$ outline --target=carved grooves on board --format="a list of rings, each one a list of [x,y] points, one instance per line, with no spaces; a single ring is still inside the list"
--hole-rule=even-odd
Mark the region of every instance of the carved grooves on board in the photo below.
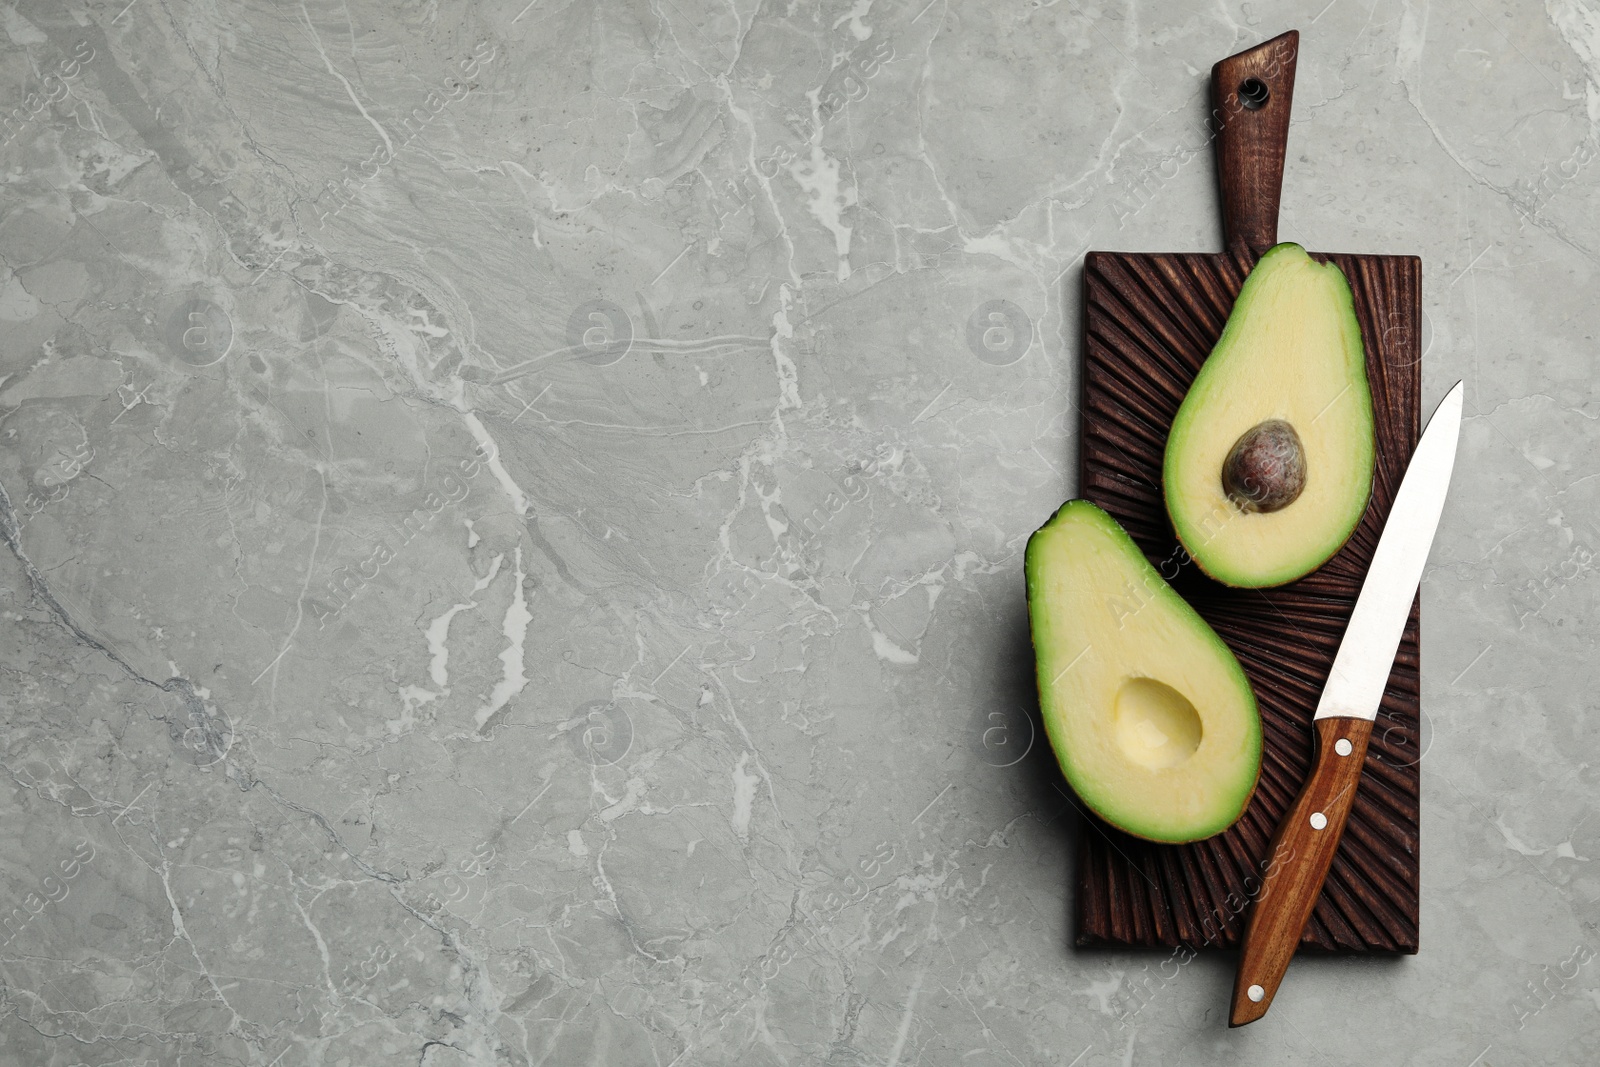
[[[1226,834],[1186,846],[1163,846],[1135,839],[1093,820],[1081,838],[1077,906],[1078,944],[1236,945],[1270,838],[1303,782],[1311,760],[1311,715],[1419,430],[1420,261],[1414,257],[1317,255],[1338,264],[1350,282],[1366,351],[1379,442],[1371,504],[1348,544],[1317,573],[1283,588],[1259,591],[1225,589],[1186,565],[1174,583],[1237,654],[1257,694],[1263,716],[1265,752],[1258,788],[1244,817]],[[1086,326],[1081,493],[1120,520],[1154,563],[1173,560],[1176,543],[1161,500],[1160,478],[1167,429],[1192,379],[1217,339],[1253,259],[1238,249],[1225,255],[1089,253],[1085,267]],[[1418,943],[1419,768],[1418,609],[1415,603],[1377,721],[1347,828],[1301,947],[1334,951],[1416,952]]]

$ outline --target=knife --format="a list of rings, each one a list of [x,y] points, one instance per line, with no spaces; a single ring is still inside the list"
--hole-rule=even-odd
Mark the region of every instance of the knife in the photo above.
[[[1314,714],[1314,749],[1311,774],[1273,837],[1269,863],[1241,945],[1229,1026],[1243,1026],[1265,1015],[1287,969],[1336,852],[1358,786],[1368,741],[1442,510],[1455,457],[1463,403],[1463,385],[1459,380],[1437,407],[1411,457]]]

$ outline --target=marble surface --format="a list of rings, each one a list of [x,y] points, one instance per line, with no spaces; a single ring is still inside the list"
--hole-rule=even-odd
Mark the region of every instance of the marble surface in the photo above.
[[[1526,1065],[1600,1061],[1600,735],[1596,731],[1596,269],[1600,248],[1600,12],[1591,1],[1432,3],[767,2],[18,0],[0,11],[0,766],[0,1065],[17,1065],[1317,1064]],[[1211,63],[1292,27],[1303,31],[1281,232],[1312,247],[1423,256],[1426,404],[1465,377],[1468,408],[1455,487],[1424,586],[1423,927],[1416,958],[1300,960],[1264,1022],[1225,1029],[1232,960],[1073,949],[1070,860],[1083,825],[1035,728],[1020,559],[1025,537],[1075,490],[1080,267],[1086,249],[1216,250],[1221,238],[1203,95]]]

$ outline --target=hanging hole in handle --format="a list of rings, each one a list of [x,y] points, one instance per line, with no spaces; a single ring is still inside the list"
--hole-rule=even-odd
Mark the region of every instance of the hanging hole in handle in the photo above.
[[[1238,94],[1244,107],[1251,110],[1258,110],[1266,105],[1270,96],[1270,91],[1267,85],[1258,78],[1251,77],[1246,79],[1239,85]]]

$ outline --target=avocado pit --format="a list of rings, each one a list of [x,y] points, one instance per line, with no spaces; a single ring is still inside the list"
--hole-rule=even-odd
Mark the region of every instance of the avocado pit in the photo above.
[[[1247,430],[1233,445],[1222,466],[1222,482],[1225,492],[1242,511],[1265,513],[1277,511],[1294,502],[1301,494],[1305,486],[1306,470],[1304,446],[1292,425],[1281,419],[1268,419]]]
[[[1202,721],[1192,702],[1177,690],[1155,679],[1140,676],[1128,678],[1119,688],[1115,700],[1115,732],[1118,744],[1127,758],[1149,769],[1157,770],[1175,767],[1187,761],[1198,750],[1203,734]]]

